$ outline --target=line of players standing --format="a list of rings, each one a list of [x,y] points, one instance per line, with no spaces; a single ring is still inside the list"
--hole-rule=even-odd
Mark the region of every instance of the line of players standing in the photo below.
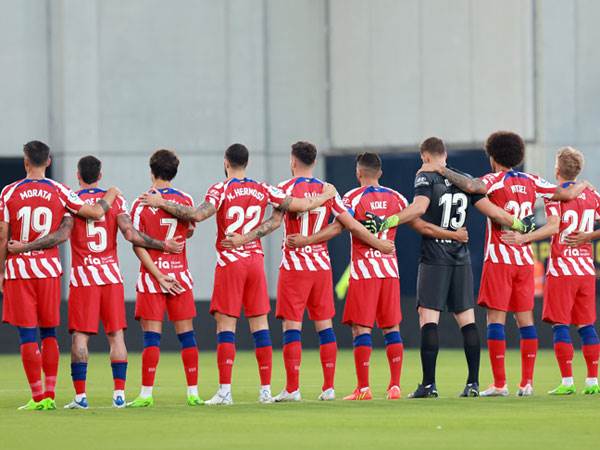
[[[241,144],[230,145],[225,154],[226,181],[211,186],[202,204],[195,208],[191,197],[170,185],[180,163],[173,151],[159,150],[150,159],[153,188],[138,198],[129,213],[116,189],[100,190],[101,162],[92,156],[82,158],[77,166],[81,190],[76,193],[44,176],[50,162],[48,146],[35,140],[24,147],[27,178],[3,188],[0,202],[0,245],[1,264],[6,265],[3,320],[19,327],[23,363],[33,396],[23,409],[55,409],[54,390],[59,357],[54,328],[59,325],[60,275],[57,246],[71,235],[72,263],[69,298],[69,329],[73,334],[71,370],[76,396],[66,408],[88,408],[85,386],[87,367],[87,342],[101,318],[109,339],[114,382],[113,407],[125,407],[126,350],[122,330],[126,326],[121,278],[116,250],[117,227],[132,244],[142,265],[137,283],[136,319],[140,320],[144,333],[141,393],[128,407],[153,406],[152,388],[160,353],[163,313],[175,324],[187,381],[187,403],[191,406],[202,404],[197,391],[198,352],[192,322],[196,314],[184,240],[192,236],[194,224],[216,214],[218,228],[215,279],[210,310],[217,322],[219,390],[206,404],[232,404],[231,377],[235,353],[235,327],[243,307],[253,335],[260,378],[259,402],[300,401],[299,379],[302,317],[306,308],[319,336],[324,383],[319,400],[333,400],[337,348],[331,320],[334,315],[330,261],[325,242],[346,228],[353,234],[349,292],[342,321],[352,326],[358,387],[345,400],[372,399],[368,376],[372,331],[375,322],[384,332],[390,375],[386,398],[399,399],[403,348],[400,332],[400,290],[394,244],[395,227],[408,221],[423,237],[417,299],[422,331],[421,353],[423,380],[411,397],[436,397],[435,368],[438,349],[437,323],[441,309],[453,312],[463,333],[469,374],[462,396],[478,396],[479,338],[474,319],[473,282],[464,223],[471,203],[490,218],[480,303],[488,308],[488,342],[495,384],[480,395],[508,395],[504,370],[504,323],[507,310],[515,313],[522,337],[523,375],[518,395],[531,395],[537,339],[533,325],[533,259],[527,242],[555,234],[559,226],[553,221],[530,234],[529,217],[537,195],[553,199],[547,209],[556,217],[564,210],[581,212],[556,244],[585,259],[576,267],[586,267],[599,196],[584,183],[559,187],[513,169],[523,160],[524,146],[517,134],[501,132],[489,137],[486,146],[495,173],[478,180],[445,167],[446,151],[442,141],[431,137],[420,146],[424,165],[415,181],[415,199],[410,206],[401,194],[379,185],[382,161],[372,152],[358,155],[356,175],[361,186],[347,193],[341,201],[334,188],[312,176],[317,150],[308,141],[293,144],[290,161],[293,177],[275,188],[245,177],[249,151]],[[595,293],[590,293],[592,274],[573,269],[573,273],[555,273],[573,281],[554,303],[547,299],[544,318],[555,324],[555,346],[564,381],[555,393],[574,391],[572,376],[568,376],[568,324],[579,324],[589,369],[586,393],[597,393],[598,338],[595,332]],[[272,347],[267,319],[269,307],[260,239],[284,223],[286,236],[278,286],[277,317],[283,319],[286,386],[275,398],[271,394]],[[579,162],[579,170],[569,178],[557,173],[565,183],[575,179],[583,162],[581,154],[571,149],[558,154],[557,167]],[[554,276],[553,260],[561,270],[565,262],[553,252],[548,276]],[[272,217],[262,220],[268,203],[274,207]],[[596,201],[590,228],[587,211]],[[42,346],[38,351],[36,327],[40,327]],[[520,232],[502,232],[502,227]]]

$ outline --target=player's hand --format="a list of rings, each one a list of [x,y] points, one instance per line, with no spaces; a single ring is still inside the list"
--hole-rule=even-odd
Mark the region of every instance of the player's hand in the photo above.
[[[119,188],[114,186],[110,186],[112,187],[108,188],[106,194],[110,194],[116,196],[122,195],[122,194]]]
[[[384,219],[371,212],[365,212],[366,219],[359,221],[367,230],[373,234],[375,234],[381,231],[384,223]]]
[[[395,245],[393,241],[389,240],[379,240],[379,242],[376,248],[378,250],[382,253],[385,254],[392,254],[395,250]]]
[[[180,294],[186,291],[185,290],[178,281],[174,278],[164,274],[161,274],[157,279],[161,287],[165,289],[169,294],[174,295]]]
[[[15,254],[26,252],[26,243],[23,243],[19,241],[14,240],[10,240],[7,245],[7,248],[10,253]]]
[[[286,245],[291,248],[300,248],[309,245],[308,238],[299,234],[291,234],[286,237]]]
[[[435,162],[430,162],[428,163],[423,163],[422,167],[417,171],[417,175],[418,174],[422,172],[431,172],[440,173],[441,171],[445,166],[439,163]]]
[[[221,245],[226,248],[230,249],[234,249],[240,247],[245,244],[244,243],[244,236],[240,234],[236,233],[228,233],[227,235],[226,233],[226,238],[221,241]]]
[[[177,236],[173,239],[171,239],[165,240],[165,251],[171,253],[177,254],[182,252],[184,248],[185,244],[185,240],[180,236]]]
[[[462,227],[460,228],[454,232],[455,236],[454,240],[463,243],[468,243],[469,239],[468,231],[466,227]]]
[[[502,234],[501,238],[503,242],[509,245],[522,245],[527,242],[526,241],[525,235],[519,233],[514,231],[506,231]]]
[[[155,189],[151,189],[151,190],[145,193],[140,196],[141,204],[145,206],[154,207],[160,207],[164,199],[163,198],[159,191]]]
[[[590,237],[589,237],[591,233],[588,233],[580,231],[576,231],[572,233],[563,237],[563,242],[570,246],[578,246],[587,243],[591,241]]]
[[[337,191],[334,185],[333,185],[329,183],[325,183],[324,188],[322,194],[324,195],[329,199],[333,198],[337,195]]]

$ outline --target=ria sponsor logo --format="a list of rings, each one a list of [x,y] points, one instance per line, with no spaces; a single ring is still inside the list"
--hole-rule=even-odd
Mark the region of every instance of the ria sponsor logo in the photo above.
[[[102,263],[101,259],[99,257],[95,257],[91,255],[87,255],[83,260],[84,265],[101,265]]]

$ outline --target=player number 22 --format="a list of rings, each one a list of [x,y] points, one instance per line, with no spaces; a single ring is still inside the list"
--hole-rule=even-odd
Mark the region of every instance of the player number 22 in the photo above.
[[[242,227],[242,234],[246,234],[255,228],[259,223],[261,215],[262,206],[254,205],[245,209],[239,206],[231,206],[227,211],[227,219],[234,219],[234,222],[227,227],[226,234],[235,233]],[[244,224],[245,220],[249,220],[248,221]]]

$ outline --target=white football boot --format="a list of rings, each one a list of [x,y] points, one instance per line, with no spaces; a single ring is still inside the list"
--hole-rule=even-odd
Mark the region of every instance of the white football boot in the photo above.
[[[322,391],[318,398],[318,400],[323,401],[331,401],[335,400],[335,392],[333,388],[329,388],[323,391]]]
[[[232,405],[233,401],[231,391],[224,391],[219,389],[214,396],[210,399],[204,402],[205,405]]]
[[[291,393],[284,389],[280,393],[272,399],[276,402],[298,402],[302,400],[301,395],[299,390],[292,392]]]
[[[519,386],[518,393],[517,391],[517,396],[522,397],[533,396],[533,387],[531,384],[527,384],[524,386]]]
[[[509,391],[506,385],[504,387],[500,388],[497,387],[493,385],[490,385],[487,389],[481,392],[480,391],[480,396],[483,397],[506,397],[509,395]]]
[[[270,387],[261,387],[259,391],[259,393],[258,402],[262,404],[269,404],[274,402],[271,391]]]

